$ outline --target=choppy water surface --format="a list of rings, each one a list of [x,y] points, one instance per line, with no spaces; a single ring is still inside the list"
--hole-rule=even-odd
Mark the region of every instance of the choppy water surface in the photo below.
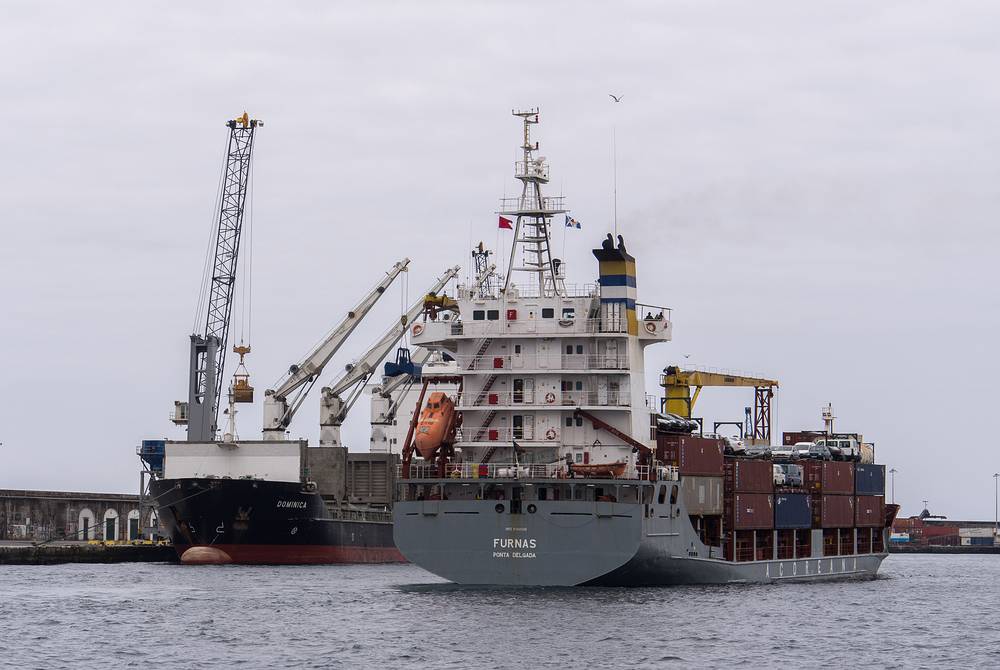
[[[413,566],[250,567],[139,564],[0,567],[0,666],[49,668],[112,667],[199,668],[242,665],[248,667],[616,668],[621,667],[1000,667],[1000,556],[906,556],[887,558],[879,579],[870,582],[650,589],[542,589],[472,588],[452,586]]]

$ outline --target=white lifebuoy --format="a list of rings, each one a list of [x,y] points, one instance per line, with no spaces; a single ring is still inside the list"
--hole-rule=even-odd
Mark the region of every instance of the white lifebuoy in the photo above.
[[[547,440],[555,440],[557,436],[555,429],[551,428],[550,428],[546,431],[545,435]]]
[[[550,392],[545,395],[545,399],[548,404],[551,404],[555,402],[556,398],[555,394],[551,392]]]
[[[413,324],[412,331],[413,336],[417,336],[421,335],[424,330],[424,326],[419,323]]]
[[[655,322],[649,321],[648,320],[645,324],[645,329],[650,333],[655,333],[656,327],[656,326]]]

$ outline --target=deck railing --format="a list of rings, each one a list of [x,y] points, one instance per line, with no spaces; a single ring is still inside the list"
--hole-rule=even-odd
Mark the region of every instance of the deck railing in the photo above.
[[[591,390],[567,391],[544,393],[533,389],[533,391],[493,393],[489,392],[478,402],[480,393],[473,391],[457,396],[456,404],[462,407],[479,407],[486,409],[505,407],[539,406],[557,408],[582,406],[627,407],[631,405],[631,397],[629,391],[599,391]]]
[[[520,355],[514,354],[486,354],[479,356],[456,356],[455,358],[460,367],[466,370],[504,370],[502,371],[540,369],[551,370],[557,372],[561,370],[600,370],[604,369],[621,370],[628,369],[629,364],[627,356],[623,355],[573,354],[558,353],[548,356],[541,356],[533,353]]]
[[[445,479],[494,479],[507,480],[530,479],[569,479],[566,463],[535,464],[507,463],[486,463],[461,462],[446,464],[445,469]],[[410,479],[439,479],[439,469],[437,464],[420,462],[410,464]],[[649,466],[640,466],[630,465],[619,479],[626,480],[648,480],[651,470]],[[657,466],[652,470],[656,481],[678,481],[678,476],[676,468],[669,466]],[[402,479],[403,468],[397,465],[397,479]],[[576,474],[575,479],[586,479],[582,475]],[[613,477],[598,477],[605,480]]]

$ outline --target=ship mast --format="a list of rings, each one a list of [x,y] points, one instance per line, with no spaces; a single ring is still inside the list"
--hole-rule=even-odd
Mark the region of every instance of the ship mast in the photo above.
[[[565,289],[553,260],[551,250],[550,220],[553,215],[564,213],[562,197],[543,197],[541,186],[549,182],[548,167],[543,156],[535,158],[533,154],[539,147],[538,141],[531,143],[530,126],[539,122],[538,108],[511,112],[515,115],[523,120],[523,159],[515,163],[515,177],[522,182],[522,192],[520,198],[504,198],[501,202],[500,215],[515,217],[514,236],[503,292],[507,292],[514,272],[529,273],[529,286],[536,287],[540,296],[565,295]],[[521,265],[514,266],[516,252],[520,246],[522,252]]]

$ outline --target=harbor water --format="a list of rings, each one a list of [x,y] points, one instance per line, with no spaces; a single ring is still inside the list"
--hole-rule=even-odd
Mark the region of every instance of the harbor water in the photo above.
[[[194,566],[155,564],[0,566],[0,667],[37,668],[135,667],[440,668],[886,667],[891,668],[1000,667],[1000,557],[989,555],[891,555],[884,563],[878,580],[855,582],[646,589],[596,588],[521,589],[457,587],[410,565],[296,567]]]

